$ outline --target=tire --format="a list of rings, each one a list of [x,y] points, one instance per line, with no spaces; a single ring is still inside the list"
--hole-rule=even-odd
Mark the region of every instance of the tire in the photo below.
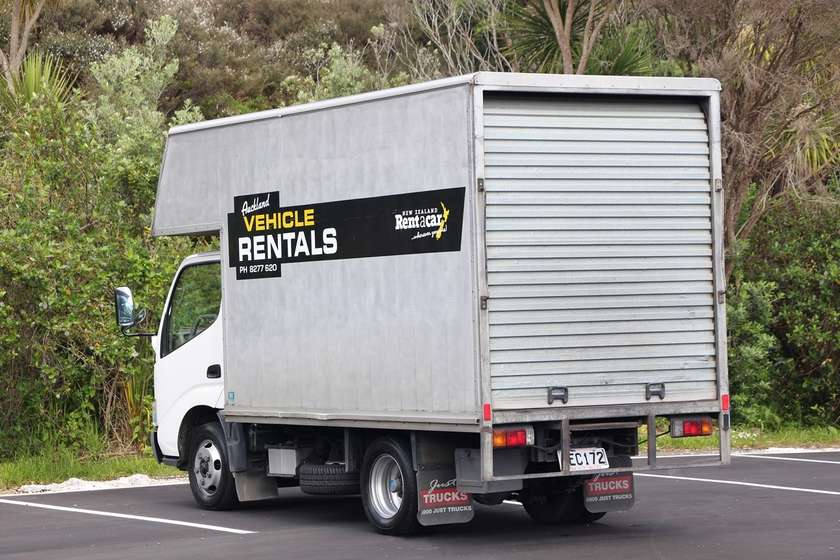
[[[358,472],[352,473],[345,472],[345,466],[340,464],[311,464],[303,463],[298,470],[299,484],[302,492],[314,495],[356,495],[360,493],[360,476]]]
[[[568,486],[557,479],[546,479],[545,483],[532,485],[524,495],[522,500],[525,510],[534,521],[543,524],[566,524],[595,521],[604,515],[602,514],[592,514],[584,508],[582,486]]]
[[[201,508],[211,510],[224,510],[232,508],[238,504],[234,479],[229,469],[225,440],[221,426],[216,421],[197,426],[190,435],[190,453],[187,465],[188,469],[190,488],[196,502]]]
[[[378,532],[390,535],[408,535],[417,531],[419,527],[417,516],[418,506],[416,474],[413,469],[410,453],[404,442],[391,437],[376,439],[367,449],[362,462],[361,483],[361,493],[364,512],[370,522]]]
[[[524,507],[533,520],[539,523],[550,524],[565,524],[588,523],[597,521],[605,516],[606,512],[593,513],[587,510],[584,504],[583,483],[582,478],[559,478],[534,479],[521,496]],[[615,468],[622,467],[632,468],[632,459],[628,456],[611,456],[609,460],[610,466]],[[553,470],[557,470],[557,466],[553,464],[532,465],[528,472],[549,472]]]

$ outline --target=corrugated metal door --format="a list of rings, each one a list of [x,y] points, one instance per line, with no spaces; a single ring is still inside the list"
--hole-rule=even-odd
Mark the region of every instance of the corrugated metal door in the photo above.
[[[567,387],[568,406],[645,403],[648,383],[665,383],[665,401],[716,399],[710,166],[707,122],[698,104],[686,100],[619,98],[575,98],[555,96],[486,96],[484,101],[486,232],[491,379],[494,407],[500,409],[547,407],[549,387]]]

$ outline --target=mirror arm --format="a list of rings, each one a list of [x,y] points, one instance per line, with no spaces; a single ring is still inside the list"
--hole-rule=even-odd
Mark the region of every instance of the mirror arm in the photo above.
[[[152,337],[158,334],[155,332],[139,332],[135,333],[133,332],[129,332],[130,327],[121,327],[120,329],[123,336],[130,337]]]
[[[121,326],[120,330],[124,337],[153,337],[158,334],[155,332],[129,332],[130,329],[142,323],[146,319],[148,314],[146,309],[141,309],[137,314],[133,324],[129,326]]]

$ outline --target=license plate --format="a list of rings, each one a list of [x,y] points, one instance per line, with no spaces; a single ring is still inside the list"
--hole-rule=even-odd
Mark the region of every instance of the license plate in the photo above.
[[[610,467],[606,452],[603,448],[580,448],[576,449],[572,449],[570,455],[570,471],[583,471],[609,469]],[[558,451],[558,457],[560,457],[561,451]]]

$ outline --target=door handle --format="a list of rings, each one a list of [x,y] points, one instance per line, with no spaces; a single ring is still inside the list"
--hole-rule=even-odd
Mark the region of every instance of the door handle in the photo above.
[[[218,363],[208,366],[206,374],[207,378],[213,379],[221,377],[221,367]]]

